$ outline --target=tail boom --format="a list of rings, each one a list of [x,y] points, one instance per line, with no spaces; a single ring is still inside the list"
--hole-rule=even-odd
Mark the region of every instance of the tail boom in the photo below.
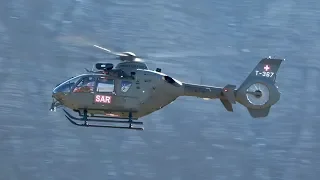
[[[191,96],[206,99],[219,99],[227,110],[232,112],[233,110],[232,104],[236,104],[236,99],[235,95],[236,89],[235,91],[236,86],[235,85],[231,85],[229,84],[224,87],[219,87],[209,86],[194,84],[183,83],[184,89],[184,96]]]

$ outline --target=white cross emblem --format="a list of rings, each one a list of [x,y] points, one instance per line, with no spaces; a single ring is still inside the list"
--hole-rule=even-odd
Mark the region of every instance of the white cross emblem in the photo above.
[[[265,67],[264,65],[264,70],[267,71],[271,68],[267,65]]]

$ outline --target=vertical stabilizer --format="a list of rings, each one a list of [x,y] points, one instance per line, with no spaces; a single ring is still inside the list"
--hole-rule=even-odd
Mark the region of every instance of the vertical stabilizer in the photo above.
[[[280,98],[280,93],[277,86],[275,85],[276,81],[276,77],[281,64],[285,59],[281,59],[265,58],[260,61],[241,85],[236,92],[236,100],[243,105],[248,108],[250,115],[255,118],[262,117],[266,117],[269,113],[271,106],[278,102]]]

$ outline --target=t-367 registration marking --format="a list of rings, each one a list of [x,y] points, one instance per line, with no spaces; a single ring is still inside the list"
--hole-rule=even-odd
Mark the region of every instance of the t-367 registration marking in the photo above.
[[[270,77],[273,77],[274,73],[274,72],[259,71],[258,71],[256,71],[256,76]]]
[[[110,104],[111,103],[111,99],[112,97],[111,96],[99,95],[95,95],[95,102],[98,103],[103,103]]]

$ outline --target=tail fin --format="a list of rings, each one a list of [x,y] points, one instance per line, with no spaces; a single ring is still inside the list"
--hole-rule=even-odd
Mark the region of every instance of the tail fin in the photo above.
[[[248,110],[251,116],[255,118],[262,117],[266,117],[269,113],[271,106],[278,102],[280,98],[280,93],[277,86],[275,86],[277,73],[281,64],[285,59],[274,59],[270,58],[265,58],[261,60],[245,80],[236,91],[236,101],[245,106]]]

